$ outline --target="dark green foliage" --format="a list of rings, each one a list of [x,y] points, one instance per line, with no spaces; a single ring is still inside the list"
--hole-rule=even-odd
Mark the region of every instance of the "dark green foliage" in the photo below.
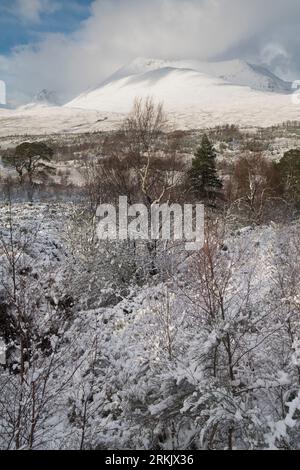
[[[192,191],[197,197],[206,198],[215,198],[219,190],[222,189],[222,182],[218,176],[216,166],[216,153],[212,144],[205,134],[202,139],[201,145],[196,152],[192,163],[192,167],[189,172],[188,176]]]
[[[300,149],[292,149],[284,154],[283,158],[280,161],[276,166],[280,174],[281,179],[286,195],[293,200],[298,203],[300,203]]]
[[[14,167],[18,174],[21,183],[27,182],[28,186],[28,195],[30,200],[32,199],[34,182],[34,178],[37,177],[40,181],[44,181],[48,175],[54,172],[54,168],[47,163],[51,162],[53,155],[53,150],[44,143],[38,142],[26,142],[17,146],[13,154],[5,156],[1,159],[5,165]]]
[[[44,143],[29,143],[27,142],[20,145],[16,148],[15,153],[13,159],[15,167],[21,178],[23,174],[26,171],[31,182],[33,176],[36,171],[44,169],[45,166],[44,161],[50,162],[53,156],[53,150]]]

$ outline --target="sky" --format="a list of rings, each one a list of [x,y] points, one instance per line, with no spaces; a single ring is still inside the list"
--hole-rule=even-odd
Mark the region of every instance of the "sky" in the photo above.
[[[298,32],[300,20],[300,0],[205,0],[0,0],[0,79],[6,82],[9,103],[16,105],[30,101],[35,94],[44,88],[55,91],[64,102],[82,92],[98,85],[118,68],[138,57],[170,59],[224,60],[238,58],[264,65],[283,78],[291,80],[300,79],[300,36]]]

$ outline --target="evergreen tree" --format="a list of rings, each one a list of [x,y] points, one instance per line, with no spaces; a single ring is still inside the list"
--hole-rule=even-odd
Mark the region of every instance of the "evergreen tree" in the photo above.
[[[189,180],[193,191],[197,196],[202,198],[205,197],[214,198],[218,190],[222,189],[222,182],[218,176],[216,166],[216,152],[207,135],[204,134],[202,141],[195,154],[192,163],[192,167],[189,172]]]
[[[36,177],[44,180],[50,173],[55,174],[55,168],[50,165],[54,153],[52,148],[48,147],[45,143],[39,142],[26,142],[17,146],[13,154],[4,156],[2,159],[3,164],[5,165],[14,167],[18,174],[21,185],[25,182],[28,184],[28,194],[29,200],[32,200],[34,185],[34,180]]]

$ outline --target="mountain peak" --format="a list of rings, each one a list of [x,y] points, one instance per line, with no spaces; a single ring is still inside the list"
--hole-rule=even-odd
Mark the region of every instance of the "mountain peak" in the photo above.
[[[263,66],[255,65],[239,58],[227,61],[211,62],[204,62],[197,60],[169,60],[141,57],[137,57],[136,59],[122,67],[101,84],[101,87],[121,79],[145,74],[166,68],[192,70],[215,78],[222,79],[223,81],[232,85],[247,86],[255,90],[270,92],[287,92],[291,90],[291,84],[279,78]]]
[[[68,108],[79,108],[87,110],[95,110],[107,113],[128,113],[132,108],[133,103],[136,97],[144,98],[150,96],[157,102],[163,102],[167,113],[171,113],[175,116],[189,116],[189,122],[213,123],[228,122],[252,122],[261,121],[265,115],[269,123],[271,113],[281,113],[285,106],[288,111],[287,115],[297,114],[297,110],[292,107],[290,98],[291,86],[263,67],[254,65],[240,59],[218,62],[202,62],[198,60],[180,60],[176,61],[157,59],[143,58],[139,57],[117,71],[103,83],[99,87],[82,94],[64,106]]]
[[[55,105],[59,104],[57,96],[55,92],[50,90],[44,89],[42,90],[36,94],[33,101],[36,103],[41,104]]]

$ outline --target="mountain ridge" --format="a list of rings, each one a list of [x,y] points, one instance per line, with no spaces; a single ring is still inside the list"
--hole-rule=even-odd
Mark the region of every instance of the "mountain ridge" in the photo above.
[[[34,96],[32,101],[26,104],[21,106],[16,109],[23,110],[28,110],[37,108],[54,107],[59,107],[60,105],[56,92],[50,90],[44,89],[43,89]]]
[[[253,89],[265,91],[270,91],[287,92],[291,90],[291,83],[287,82],[283,80],[261,65],[256,65],[240,59],[236,59],[228,61],[208,62],[204,62],[197,60],[169,60],[155,59],[139,57],[128,64],[120,68],[100,84],[100,87],[112,82],[129,76],[136,75],[168,67],[179,69],[187,69],[196,71],[213,77],[222,79],[234,85],[244,86],[248,86]]]
[[[181,114],[201,112],[205,114],[218,116],[223,109],[224,115],[236,110],[241,114],[257,113],[257,108],[266,105],[267,109],[277,105],[270,100],[283,101],[279,96],[286,97],[284,101],[286,107],[291,103],[288,93],[292,90],[289,84],[262,67],[252,65],[240,60],[204,63],[199,61],[165,61],[158,59],[151,59],[137,58],[132,62],[119,69],[98,87],[81,94],[64,106],[68,108],[92,109],[105,112],[129,112],[136,97],[142,97],[152,96],[156,101],[163,102],[167,112]]]
[[[204,63],[197,61],[168,61],[139,58],[119,69],[98,87],[92,90],[88,90],[62,106],[49,105],[48,93],[42,93],[41,100],[14,110],[0,110],[1,130],[2,134],[30,133],[43,134],[54,132],[78,133],[92,131],[112,130],[118,128],[125,117],[132,109],[133,103],[136,98],[152,97],[155,102],[162,102],[173,129],[196,129],[225,124],[236,124],[246,127],[258,126],[265,127],[288,121],[300,121],[300,107],[293,102],[289,83],[282,80],[261,66],[255,66],[239,60],[223,62]]]

